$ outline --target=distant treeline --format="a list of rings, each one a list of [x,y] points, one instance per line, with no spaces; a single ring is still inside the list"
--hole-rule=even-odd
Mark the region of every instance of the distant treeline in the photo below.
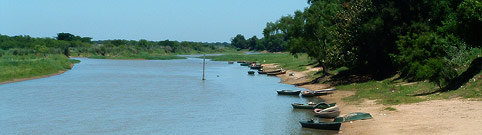
[[[259,40],[255,37],[245,40],[243,35],[238,35],[232,39],[232,45],[244,49],[276,51],[287,50],[293,54],[306,53],[323,67],[324,74],[328,74],[328,70],[343,67],[348,67],[358,73],[366,73],[382,77],[396,72],[400,73],[401,77],[411,81],[429,80],[437,84],[441,87],[467,69],[471,61],[482,56],[482,0],[477,0],[307,0],[309,6],[302,11],[297,11],[292,15],[284,16],[275,22],[269,22],[263,32],[265,38]]]
[[[28,36],[12,36],[0,35],[0,56],[5,54],[18,55],[24,55],[35,54],[39,55],[58,54],[63,54],[67,56],[82,56],[86,57],[93,56],[108,56],[113,57],[120,56],[125,57],[139,55],[159,55],[180,54],[203,53],[213,53],[226,51],[230,49],[229,43],[213,43],[178,41],[171,41],[167,40],[163,41],[131,40],[111,40],[91,41],[92,38],[76,36],[69,33],[58,33],[56,38],[35,38]]]

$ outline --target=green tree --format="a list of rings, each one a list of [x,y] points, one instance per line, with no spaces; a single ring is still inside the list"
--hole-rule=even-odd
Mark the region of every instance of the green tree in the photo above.
[[[241,49],[246,49],[247,47],[247,43],[245,37],[241,34],[236,35],[233,39],[232,37],[231,44],[235,47]]]

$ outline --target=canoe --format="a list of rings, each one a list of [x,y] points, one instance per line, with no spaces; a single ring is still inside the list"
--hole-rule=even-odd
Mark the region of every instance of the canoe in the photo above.
[[[315,113],[315,117],[328,118],[334,118],[338,116],[339,116],[340,112],[340,111],[338,106],[334,106],[329,108],[323,109],[315,109],[314,111]]]
[[[248,74],[255,74],[255,71],[248,71]]]
[[[303,91],[301,95],[304,97],[313,97],[314,95],[314,93],[310,91]]]
[[[310,128],[318,129],[331,130],[339,130],[341,126],[341,122],[319,122],[319,121],[317,122],[313,120],[309,120],[311,121],[299,121],[299,123],[303,126],[301,127]]]
[[[319,103],[312,108],[324,109],[336,106],[336,102],[334,103],[328,104],[324,102],[320,102],[322,103]]]
[[[233,61],[229,61],[228,64],[234,64],[234,62]]]
[[[240,66],[248,66],[250,64],[248,63],[241,63]]]
[[[311,102],[309,103],[304,104],[298,103],[293,103],[291,104],[293,108],[302,109],[312,109],[316,108],[325,109],[336,105],[336,103],[328,104],[324,102],[318,103],[319,104],[315,104]]]
[[[277,93],[280,95],[300,95],[298,94],[302,91],[298,90],[277,90]]]
[[[287,72],[285,71],[279,71],[281,72],[267,73],[267,75],[272,76],[281,75],[279,74],[284,74]]]
[[[237,63],[246,63],[246,61],[237,61]]]
[[[260,69],[264,67],[262,66],[252,66],[249,68],[254,69]]]
[[[337,117],[334,119],[334,122],[347,122],[357,120],[361,120],[370,119],[374,118],[368,113],[360,112],[353,112],[355,113],[350,113],[343,116]]]
[[[259,73],[257,74],[263,74],[272,73],[281,72],[281,70],[270,71],[266,71],[262,70],[257,72]]]
[[[315,105],[318,105],[312,102],[309,102],[305,104],[297,103],[293,103],[291,104],[293,108],[304,109],[313,109]]]
[[[314,95],[317,96],[325,95],[329,94],[333,94],[336,89],[332,88],[333,89],[329,89],[317,90],[313,91]]]

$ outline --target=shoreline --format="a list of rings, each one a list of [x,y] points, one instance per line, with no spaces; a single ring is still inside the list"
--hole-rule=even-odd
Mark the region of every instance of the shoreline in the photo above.
[[[1,82],[0,81],[0,85],[11,83],[19,82],[24,81],[32,80],[37,79],[45,78],[53,76],[62,74],[67,71],[72,69],[73,68],[75,64],[71,63],[70,65],[70,69],[66,69],[58,71],[57,73],[53,73],[44,75],[37,76],[25,78],[20,78],[12,80]]]
[[[482,107],[482,102],[478,101],[471,101],[468,99],[456,98],[440,100],[431,100],[417,103],[409,104],[389,105],[377,104],[376,100],[370,100],[366,99],[358,103],[347,102],[342,99],[354,95],[355,91],[336,90],[333,94],[315,97],[313,98],[320,98],[329,103],[336,102],[340,107],[341,115],[353,112],[367,112],[371,114],[374,119],[365,120],[361,120],[343,123],[339,132],[341,134],[373,135],[382,134],[422,134],[420,135],[432,134],[436,135],[441,134],[478,134],[482,133],[482,119]],[[281,80],[280,83],[290,84],[292,85],[312,80],[307,73],[313,71],[322,70],[319,68],[308,67],[303,71],[297,71],[287,70],[287,74],[277,75]],[[326,84],[308,84],[306,85],[296,86],[310,90],[317,90],[332,87]],[[262,64],[268,68],[276,68],[276,64]],[[394,111],[384,110],[389,106],[397,109]],[[295,74],[289,77],[290,72]]]

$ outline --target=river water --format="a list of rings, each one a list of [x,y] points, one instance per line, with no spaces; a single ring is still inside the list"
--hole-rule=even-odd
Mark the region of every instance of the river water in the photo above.
[[[293,110],[290,104],[296,102],[302,103],[318,99],[308,99],[296,96],[277,96],[276,89],[302,89],[289,85],[279,83],[280,78],[263,75],[247,75],[248,68],[225,62],[207,61],[206,68],[206,80],[202,82],[202,59],[192,58],[180,60],[107,60],[76,58],[82,61],[71,70],[63,74],[45,78],[0,85],[0,134],[25,134],[29,135],[52,134],[163,134],[169,135],[186,134],[238,134],[242,135],[261,134],[332,134],[338,132],[302,128],[297,121],[313,119],[311,110]]]

